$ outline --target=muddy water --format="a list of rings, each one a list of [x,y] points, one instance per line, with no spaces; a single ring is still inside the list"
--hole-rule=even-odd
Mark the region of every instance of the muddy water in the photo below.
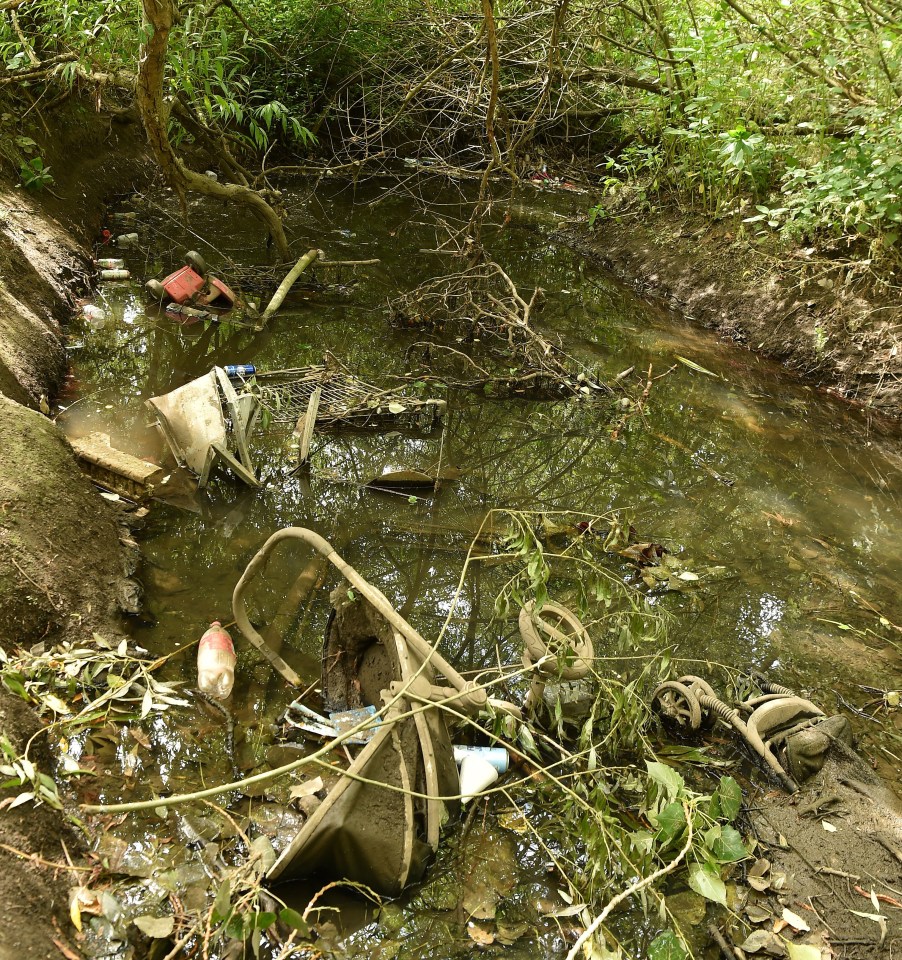
[[[902,548],[899,435],[760,360],[640,301],[553,240],[553,230],[579,203],[570,198],[539,194],[497,209],[483,241],[524,291],[540,285],[548,298],[536,325],[561,335],[570,354],[610,378],[629,367],[655,378],[644,412],[616,429],[609,404],[499,400],[429,384],[422,394],[449,401],[444,426],[426,434],[407,431],[335,433],[315,437],[310,476],[294,472],[288,432],[272,428],[253,442],[265,487],[256,492],[222,480],[188,510],[156,504],[141,535],[147,612],[132,624],[136,639],[158,657],[196,639],[212,619],[230,620],[230,593],[248,560],[271,532],[288,525],[308,526],[323,534],[428,637],[445,618],[471,537],[490,508],[600,512],[623,509],[642,538],[663,543],[698,580],[654,598],[669,613],[672,656],[710,664],[763,668],[833,710],[874,700],[860,685],[889,690],[902,687],[902,605],[897,588]],[[350,271],[294,299],[265,332],[179,326],[147,309],[139,285],[109,285],[101,296],[111,320],[100,331],[85,327],[74,346],[73,422],[104,430],[136,451],[152,447],[143,402],[223,363],[254,363],[261,370],[303,366],[331,351],[362,377],[380,383],[404,370],[405,351],[421,335],[389,325],[385,300],[449,269],[448,258],[431,252],[447,237],[443,223],[464,220],[469,212],[460,195],[435,183],[384,182],[289,193],[290,229],[298,247],[321,246],[330,259],[381,259],[355,278]],[[150,733],[154,750],[137,754],[128,777],[121,776],[134,743],[83,744],[87,751],[107,751],[109,775],[94,782],[92,796],[109,802],[229,780],[233,772],[222,718],[194,704],[157,718]],[[470,942],[458,919],[460,901],[441,887],[470,858],[457,850],[444,853],[426,885],[372,925],[362,924],[347,945],[364,953],[380,942],[391,956],[449,956]],[[175,266],[179,251],[194,246],[215,266],[266,261],[260,230],[235,212],[196,206],[188,234],[167,214],[147,217],[142,253],[128,258],[138,276]],[[234,765],[242,774],[285,759],[267,732],[292,695],[242,644],[233,707],[237,722]],[[289,550],[271,565],[253,593],[257,621],[277,620],[287,637],[287,657],[311,683],[316,677],[329,585],[300,611],[279,611],[284,595],[306,558]],[[512,625],[490,626],[493,598],[505,577],[488,570],[469,579],[445,640],[445,652],[462,670],[495,661],[496,645],[513,660]],[[555,893],[543,856],[522,835],[493,828],[490,880],[514,906],[511,920],[529,918]],[[366,480],[393,468],[431,469],[439,465],[460,473],[435,496],[416,498],[365,491]],[[885,775],[896,777],[902,741],[898,726],[881,727],[850,715],[866,751]],[[516,956],[558,955],[562,944],[553,928],[508,949]],[[193,650],[167,664],[169,678],[194,682]],[[158,832],[155,823],[135,819],[120,830],[132,845]]]

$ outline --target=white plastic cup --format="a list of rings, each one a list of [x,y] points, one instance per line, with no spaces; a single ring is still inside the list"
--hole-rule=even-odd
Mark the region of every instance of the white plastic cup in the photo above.
[[[214,621],[203,635],[199,643],[197,659],[198,677],[198,688],[204,693],[218,699],[225,699],[230,696],[234,683],[234,670],[236,659],[233,642],[228,632],[223,629],[219,621]]]
[[[461,803],[465,805],[499,778],[499,772],[492,764],[478,755],[468,754],[463,759],[460,769],[460,783]]]

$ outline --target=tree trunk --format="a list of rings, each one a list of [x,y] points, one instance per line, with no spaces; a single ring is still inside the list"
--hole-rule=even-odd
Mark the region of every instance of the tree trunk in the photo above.
[[[176,154],[168,138],[167,127],[168,111],[163,95],[165,64],[170,31],[178,18],[177,0],[142,0],[145,19],[153,31],[144,46],[137,84],[137,103],[154,157],[169,182],[183,201],[186,190],[243,204],[266,224],[283,260],[289,260],[288,243],[280,218],[274,209],[260,193],[244,185],[220,183],[187,168]]]

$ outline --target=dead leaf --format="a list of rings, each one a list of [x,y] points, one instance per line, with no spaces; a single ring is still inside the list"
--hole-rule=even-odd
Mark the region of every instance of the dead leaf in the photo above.
[[[761,952],[777,957],[783,957],[786,951],[783,941],[769,930],[757,930],[752,932],[741,945],[743,952],[751,954]]]
[[[782,912],[782,919],[797,931],[809,932],[811,928],[805,920],[787,908],[784,908]]]
[[[174,928],[175,919],[173,916],[155,917],[148,915],[135,917],[133,922],[140,930],[148,936],[157,939],[161,939],[170,936]]]
[[[620,555],[639,564],[648,566],[656,565],[658,560],[668,552],[663,545],[651,542],[632,544],[620,551]]]
[[[291,788],[290,793],[290,798],[295,799],[314,795],[325,787],[321,777],[317,777],[313,779],[306,781]]]
[[[488,946],[495,942],[495,935],[490,931],[484,927],[471,921],[467,926],[467,932],[471,939],[477,944],[481,946]]]

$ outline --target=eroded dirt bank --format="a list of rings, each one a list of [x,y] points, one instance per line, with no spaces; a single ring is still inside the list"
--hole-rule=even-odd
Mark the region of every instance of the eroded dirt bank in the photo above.
[[[113,507],[101,498],[79,469],[73,453],[52,420],[40,412],[59,390],[66,372],[65,322],[73,313],[72,289],[84,286],[88,257],[80,242],[96,231],[109,178],[101,176],[82,177],[78,157],[84,154],[94,158],[103,120],[89,125],[71,117],[71,136],[57,140],[59,196],[39,199],[10,184],[0,184],[0,647],[6,650],[48,642],[87,640],[96,630],[110,637],[119,630],[119,611],[133,604],[135,555],[122,550],[123,528]],[[82,852],[82,837],[61,811],[28,802],[0,814],[0,913],[6,921],[0,956],[20,959],[61,956],[70,949],[69,888],[78,883],[78,872],[55,867]],[[29,756],[38,771],[54,773],[42,726],[24,701],[0,686],[0,731],[18,755],[31,740]],[[137,169],[134,133],[118,157]],[[11,799],[30,788],[27,784],[3,791],[2,799]]]
[[[748,349],[763,353],[841,397],[895,419],[902,417],[902,302],[897,287],[870,275],[870,260],[849,261],[843,251],[801,247],[778,251],[772,244],[752,242],[744,232],[741,218],[719,221],[664,209],[597,221],[594,231],[583,225],[566,227],[559,236],[565,243],[600,264],[647,298],[659,301]]]

